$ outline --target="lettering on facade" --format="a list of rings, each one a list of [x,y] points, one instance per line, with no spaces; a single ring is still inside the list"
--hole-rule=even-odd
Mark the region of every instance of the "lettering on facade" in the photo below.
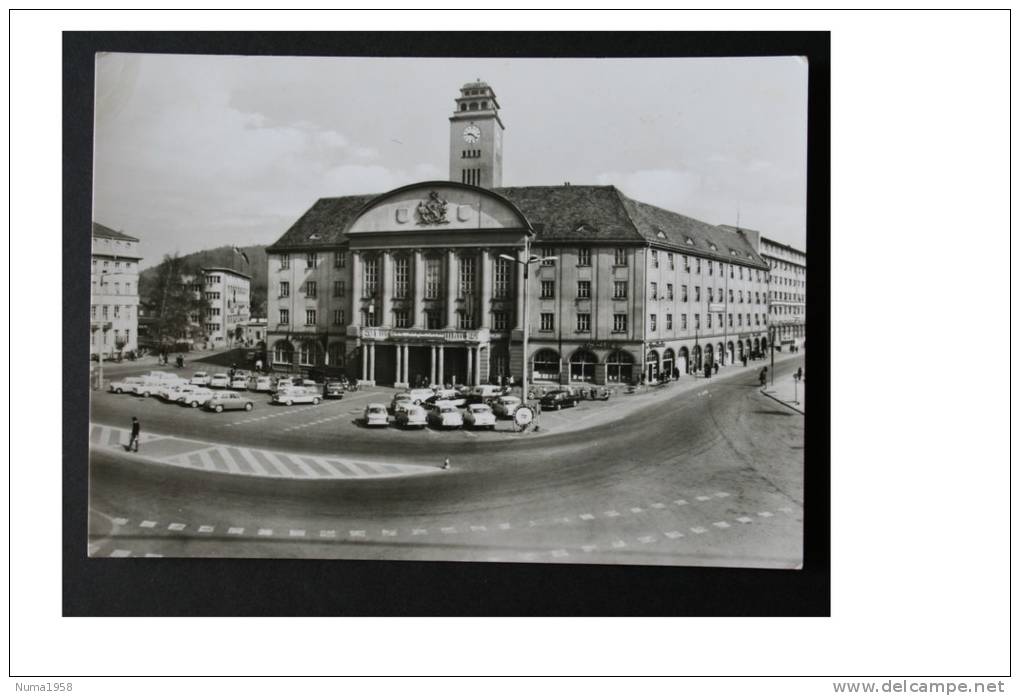
[[[612,351],[625,349],[623,345],[619,343],[610,341],[591,341],[582,345],[581,348],[592,351],[597,350],[608,350]]]
[[[427,200],[420,201],[416,210],[419,225],[431,225],[450,224],[447,215],[447,201],[441,198],[437,191],[431,191]]]

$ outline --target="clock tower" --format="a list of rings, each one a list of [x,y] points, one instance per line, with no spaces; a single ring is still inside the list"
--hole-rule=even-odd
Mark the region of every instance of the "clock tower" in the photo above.
[[[454,114],[450,118],[450,180],[487,188],[501,187],[502,183],[502,141],[504,126],[499,115],[499,106],[491,86],[480,80],[463,85],[457,100]]]

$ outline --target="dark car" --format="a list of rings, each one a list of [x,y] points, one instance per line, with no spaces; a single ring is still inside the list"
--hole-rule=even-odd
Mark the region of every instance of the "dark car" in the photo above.
[[[572,407],[576,405],[577,401],[577,397],[569,391],[563,390],[557,390],[546,393],[540,400],[540,404],[543,409],[556,410],[566,407]]]
[[[323,393],[324,398],[331,399],[342,399],[346,389],[345,383],[337,380],[330,380],[325,383]]]

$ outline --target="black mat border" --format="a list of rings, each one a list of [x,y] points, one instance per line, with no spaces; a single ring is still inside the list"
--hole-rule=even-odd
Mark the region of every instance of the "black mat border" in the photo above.
[[[626,32],[622,33],[554,32],[375,33],[235,32],[65,32],[63,38],[63,387],[63,615],[68,616],[386,616],[543,616],[828,616],[830,611],[830,345],[830,38],[828,32]],[[88,397],[87,322],[90,240],[94,53],[104,51],[209,54],[461,57],[649,57],[803,55],[809,60],[808,251],[811,257],[807,312],[812,344],[806,355],[815,396],[807,419],[805,461],[805,566],[799,571],[535,564],[205,559],[88,559],[86,555]]]

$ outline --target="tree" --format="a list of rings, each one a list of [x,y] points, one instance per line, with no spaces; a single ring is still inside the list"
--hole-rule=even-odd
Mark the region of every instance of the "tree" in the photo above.
[[[155,343],[165,351],[171,350],[173,345],[179,341],[197,338],[204,335],[203,320],[209,309],[209,304],[201,290],[195,291],[190,283],[186,282],[186,268],[182,259],[176,254],[166,255],[157,270],[156,276],[149,290],[147,298],[143,302],[152,317],[151,333]],[[198,316],[198,322],[192,322],[192,316]]]

